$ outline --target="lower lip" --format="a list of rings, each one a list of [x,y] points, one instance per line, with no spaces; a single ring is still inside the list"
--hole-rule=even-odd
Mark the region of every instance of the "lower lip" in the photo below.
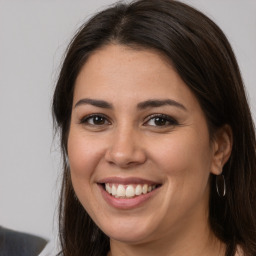
[[[157,188],[150,192],[149,193],[140,195],[133,198],[116,198],[111,195],[107,192],[105,190],[102,186],[103,185],[98,185],[101,191],[103,197],[107,203],[111,206],[115,208],[127,210],[128,209],[132,209],[138,207],[142,205],[151,198],[155,195],[158,190],[158,188]]]

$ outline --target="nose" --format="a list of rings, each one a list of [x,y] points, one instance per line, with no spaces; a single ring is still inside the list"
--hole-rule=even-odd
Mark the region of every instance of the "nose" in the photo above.
[[[113,132],[113,136],[111,137],[111,141],[105,155],[105,159],[111,164],[113,164],[121,168],[129,168],[138,165],[143,164],[146,160],[146,153],[143,147],[143,143],[141,137],[137,131],[135,131],[131,128],[125,127],[120,127],[122,128],[117,128],[115,132]]]

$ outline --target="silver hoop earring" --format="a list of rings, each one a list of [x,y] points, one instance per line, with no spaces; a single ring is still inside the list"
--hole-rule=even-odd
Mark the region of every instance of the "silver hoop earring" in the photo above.
[[[67,168],[69,169],[70,168],[69,159],[67,157],[65,160]]]
[[[225,197],[226,193],[226,186],[225,179],[224,175],[221,174],[221,175],[216,176],[216,187],[217,193],[219,196],[220,197]]]
[[[74,191],[74,197],[75,201],[79,201],[77,196]]]
[[[64,158],[66,167],[69,169],[70,168],[69,159],[67,153],[65,153]]]

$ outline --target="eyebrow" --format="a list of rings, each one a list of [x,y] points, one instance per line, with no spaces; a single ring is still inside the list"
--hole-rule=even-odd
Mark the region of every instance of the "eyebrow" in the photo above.
[[[145,101],[138,104],[137,107],[139,109],[145,109],[151,107],[159,107],[163,106],[168,105],[180,108],[181,109],[187,111],[186,107],[182,104],[174,100],[168,99],[159,100],[157,99],[151,99],[146,101]]]
[[[82,99],[77,102],[74,107],[76,108],[77,107],[81,105],[91,105],[101,108],[111,109],[113,108],[112,104],[109,103],[103,100],[99,100],[95,99],[83,98],[85,99]]]
[[[187,111],[186,107],[182,104],[174,100],[168,99],[158,100],[160,99],[151,99],[139,103],[137,104],[137,108],[141,110],[152,107],[159,107],[163,106],[168,105],[180,108],[181,109]],[[92,105],[100,108],[113,109],[113,105],[106,101],[102,100],[86,98],[80,100],[75,104],[74,108],[75,108],[81,105]]]

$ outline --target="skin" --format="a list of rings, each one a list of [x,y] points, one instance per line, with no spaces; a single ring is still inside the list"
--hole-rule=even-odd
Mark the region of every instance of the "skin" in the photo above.
[[[206,119],[197,99],[165,58],[153,50],[137,50],[115,44],[110,44],[93,53],[82,68],[77,78],[75,85],[71,122],[68,141],[68,154],[70,165],[72,182],[78,198],[86,210],[98,226],[110,237],[111,245],[111,251],[108,255],[173,255],[204,255],[224,255],[224,245],[212,234],[208,222],[209,178],[210,174],[220,174],[223,166],[229,157],[232,145],[231,133],[227,126],[215,133],[214,141],[210,139]],[[123,178],[136,177],[149,180],[161,185],[147,201],[134,208],[128,209],[118,209],[108,204],[103,197],[98,181],[109,177],[119,177]],[[152,99],[157,100],[172,100],[176,104],[157,106],[148,105],[139,109],[138,104]],[[108,103],[112,107],[96,106],[82,99],[100,100]],[[159,123],[154,115],[164,114]],[[99,122],[95,119],[100,113]]]

